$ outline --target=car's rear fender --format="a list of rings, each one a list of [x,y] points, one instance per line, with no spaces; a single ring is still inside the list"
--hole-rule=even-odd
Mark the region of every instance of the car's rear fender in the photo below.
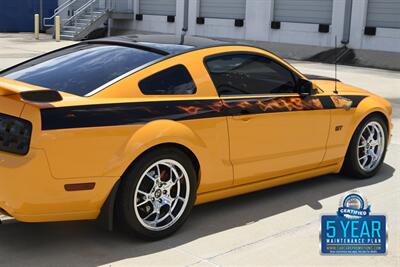
[[[128,141],[114,156],[113,163],[110,164],[110,168],[106,172],[122,173],[134,160],[144,152],[149,149],[160,144],[167,143],[174,143],[179,144],[188,148],[195,154],[199,147],[205,147],[204,143],[199,136],[198,136],[189,128],[182,123],[170,120],[156,120],[143,125],[139,130],[135,131]],[[113,166],[120,166],[116,168]]]

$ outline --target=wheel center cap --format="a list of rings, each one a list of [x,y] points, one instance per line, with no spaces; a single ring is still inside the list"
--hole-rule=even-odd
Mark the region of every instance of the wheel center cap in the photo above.
[[[162,191],[159,189],[157,190],[156,191],[154,194],[156,198],[160,198],[162,194]]]

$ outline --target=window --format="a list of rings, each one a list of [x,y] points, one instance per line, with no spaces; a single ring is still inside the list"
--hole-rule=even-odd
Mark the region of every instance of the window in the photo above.
[[[138,67],[162,57],[163,55],[139,49],[119,45],[87,44],[82,44],[57,51],[32,60],[12,68],[0,74],[0,76],[36,85],[77,95],[84,96],[101,86],[118,77]]]
[[[206,60],[206,65],[216,88],[220,95],[264,94],[275,94],[292,93],[296,92],[296,83],[292,72],[269,58],[253,54],[226,54]]]
[[[186,68],[182,65],[176,65],[152,75],[152,76],[146,78],[139,83],[139,87],[143,94],[148,95],[175,95],[194,94],[196,91],[196,87],[192,78],[190,74]]]

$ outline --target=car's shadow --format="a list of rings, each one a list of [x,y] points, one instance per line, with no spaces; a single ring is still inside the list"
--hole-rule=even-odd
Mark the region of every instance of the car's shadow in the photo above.
[[[62,265],[73,266],[93,266],[145,255],[175,247],[205,236],[257,221],[304,205],[308,205],[316,210],[322,208],[319,200],[357,188],[382,182],[393,176],[394,168],[388,165],[384,165],[378,175],[370,179],[360,180],[333,175],[322,176],[317,178],[224,200],[195,207],[188,221],[181,230],[169,238],[156,242],[146,242],[119,232],[108,232],[99,227],[95,222],[42,223],[38,224],[14,223],[0,225],[0,265],[7,265],[26,266],[33,265],[58,266]]]

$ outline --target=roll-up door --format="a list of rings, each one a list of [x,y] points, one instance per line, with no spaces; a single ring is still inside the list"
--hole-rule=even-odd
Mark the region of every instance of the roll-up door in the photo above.
[[[211,18],[239,19],[245,19],[246,7],[246,0],[200,0],[200,17]],[[253,0],[248,0],[251,1]]]
[[[151,15],[163,15],[168,16],[166,15],[175,16],[176,14],[176,0],[140,0],[139,3],[139,12],[140,14]]]
[[[368,0],[367,19],[367,26],[371,27],[394,28],[400,28],[400,0]]]
[[[333,0],[274,0],[274,21],[304,23],[327,24],[331,24],[332,20]]]

